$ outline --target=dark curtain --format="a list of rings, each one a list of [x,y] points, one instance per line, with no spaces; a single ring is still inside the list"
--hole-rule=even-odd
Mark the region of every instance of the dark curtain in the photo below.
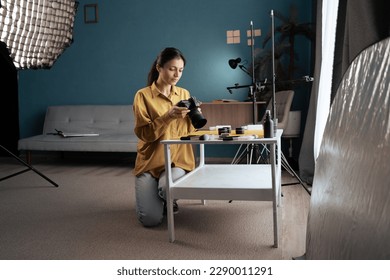
[[[315,163],[314,158],[314,153],[313,149],[314,143],[314,137],[316,117],[316,110],[318,98],[317,99],[318,93],[320,72],[321,68],[322,56],[322,23],[322,0],[317,0],[319,1],[315,1],[316,20],[316,24],[315,57],[314,80],[312,86],[310,97],[309,107],[308,111],[303,135],[302,144],[299,156],[299,174],[301,179],[308,184],[311,185],[313,180]]]
[[[337,24],[335,48],[333,76],[332,83],[331,100],[333,100],[336,92],[344,74],[353,60],[358,56],[360,52],[373,44],[390,36],[390,0],[339,0],[339,6]]]

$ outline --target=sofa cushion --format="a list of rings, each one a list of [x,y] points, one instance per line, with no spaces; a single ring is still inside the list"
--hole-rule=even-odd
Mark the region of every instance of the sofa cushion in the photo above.
[[[132,105],[76,105],[70,106],[56,106],[48,107],[43,128],[43,134],[51,133],[55,132],[55,129],[65,132],[80,133],[88,133],[109,134],[113,135],[120,134],[134,134],[134,119]]]

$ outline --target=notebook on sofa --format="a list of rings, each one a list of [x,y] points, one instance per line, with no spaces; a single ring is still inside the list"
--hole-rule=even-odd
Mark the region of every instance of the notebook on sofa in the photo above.
[[[61,134],[60,135],[65,138],[68,137],[86,137],[95,136],[99,136],[99,134],[95,133],[68,133],[64,132]]]
[[[60,130],[55,129],[56,133],[54,133],[52,134],[59,135],[65,138],[68,137],[84,137],[99,136],[99,134],[95,133],[76,133],[68,132],[64,132]]]

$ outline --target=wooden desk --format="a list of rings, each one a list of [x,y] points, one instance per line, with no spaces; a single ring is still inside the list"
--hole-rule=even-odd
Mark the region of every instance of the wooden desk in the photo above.
[[[281,152],[280,145],[282,130],[278,129],[275,138],[261,138],[250,140],[242,140],[224,141],[213,138],[209,140],[165,140],[160,142],[164,145],[164,149],[167,186],[167,213],[169,238],[170,242],[174,242],[175,238],[174,227],[173,202],[175,199],[216,200],[238,200],[261,201],[272,201],[273,217],[274,247],[278,247],[279,241],[278,214],[278,207],[281,202]],[[205,164],[204,145],[228,145],[230,144],[268,144],[270,151],[270,164],[240,164],[236,165],[228,164]],[[172,178],[170,144],[194,144],[200,146],[200,161],[197,167],[193,170],[174,182]]]
[[[222,125],[231,125],[232,130],[243,125],[253,124],[253,102],[208,102],[206,103],[202,103],[201,107],[202,113],[207,120],[206,129],[211,126]],[[260,123],[262,116],[259,116],[259,112],[261,112],[261,108],[267,104],[263,101],[259,101],[261,102],[256,102],[256,110],[255,114],[257,117],[256,123]]]

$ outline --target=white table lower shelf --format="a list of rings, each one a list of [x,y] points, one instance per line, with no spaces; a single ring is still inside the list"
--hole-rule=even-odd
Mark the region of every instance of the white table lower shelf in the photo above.
[[[229,165],[209,164],[196,169],[185,177],[180,179],[173,184],[170,189],[171,194],[176,199],[194,199],[225,200],[229,200],[234,198],[234,200],[271,201],[273,200],[272,192],[271,165],[267,164],[257,165]]]
[[[172,243],[175,240],[173,206],[173,200],[178,199],[215,200],[272,201],[273,213],[274,243],[274,247],[278,247],[279,241],[278,216],[278,209],[281,199],[281,180],[280,149],[276,150],[275,146],[280,147],[280,138],[283,130],[278,130],[276,137],[241,141],[232,141],[210,140],[206,141],[196,140],[167,140],[161,141],[164,145],[166,169],[167,173],[167,211],[169,239]],[[270,144],[270,164],[238,164],[234,165],[224,164],[204,164],[204,145],[211,144]],[[195,169],[173,183],[172,178],[171,169],[170,144],[198,144],[200,147],[200,159],[199,166]]]

